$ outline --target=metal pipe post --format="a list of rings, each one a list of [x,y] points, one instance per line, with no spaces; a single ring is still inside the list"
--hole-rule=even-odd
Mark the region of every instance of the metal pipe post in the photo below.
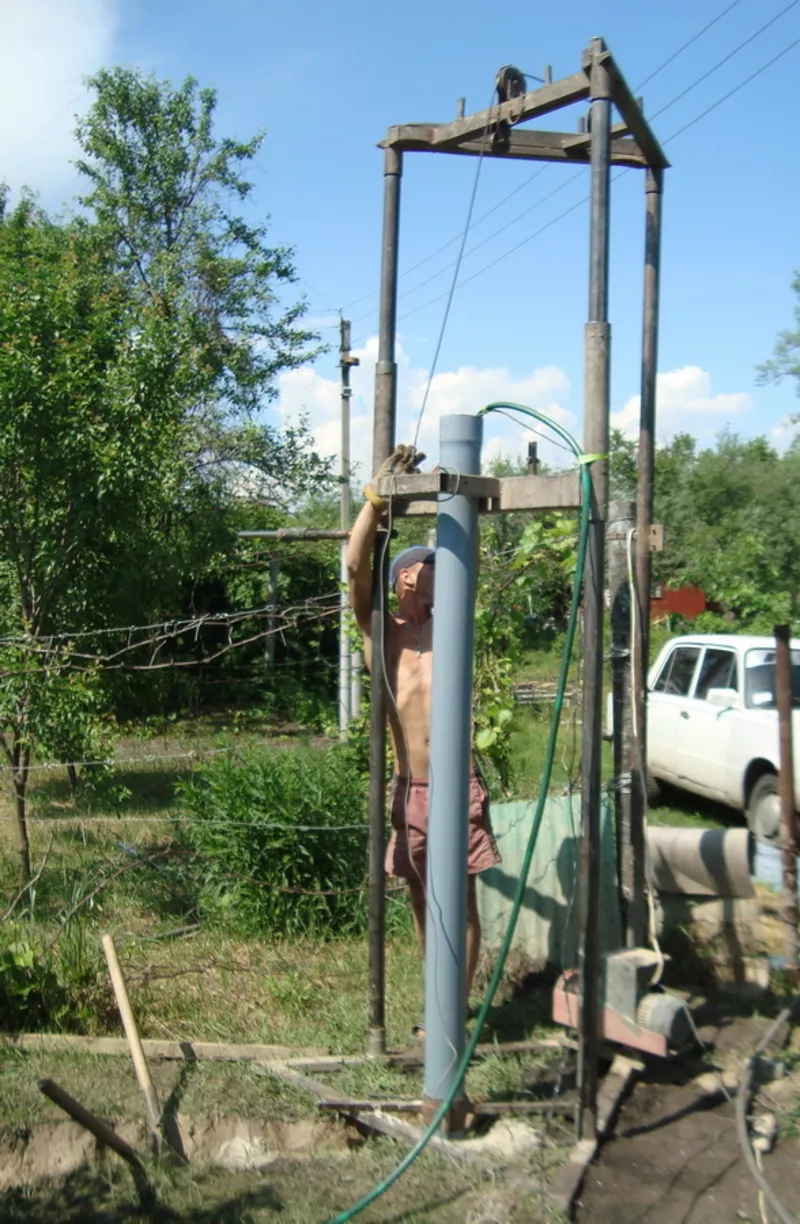
[[[429,1119],[454,1088],[456,1068],[464,1049],[466,1012],[466,948],[469,784],[471,753],[474,610],[477,583],[478,517],[477,504],[462,493],[439,498],[437,517],[436,588],[433,642],[431,726],[430,731],[431,753],[426,901],[426,977],[425,1114]],[[479,474],[483,419],[466,415],[450,415],[440,419],[441,467],[464,474]],[[446,1128],[454,1131],[463,1128],[464,1099],[451,1110]]]
[[[373,599],[371,623],[372,654],[370,728],[369,841],[369,895],[368,918],[369,966],[367,1054],[375,1058],[385,1053],[385,905],[384,878],[386,779],[386,732],[387,700],[385,666],[385,633],[388,596],[388,551],[384,534],[378,533],[373,558]],[[384,160],[384,205],[380,305],[379,346],[376,374],[373,432],[373,475],[393,450],[395,441],[396,399],[396,365],[395,360],[400,188],[402,169],[402,153],[388,146]]]
[[[786,970],[792,982],[796,984],[798,977],[797,832],[797,821],[794,798],[794,772],[792,728],[793,683],[789,625],[781,625],[774,628],[776,642],[775,661],[775,679],[776,699],[779,727],[779,789],[781,816],[781,841],[783,865],[783,915],[785,930]]]
[[[621,916],[628,946],[636,946],[631,939],[631,917],[634,904],[631,815],[635,769],[633,735],[634,714],[632,696],[631,645],[631,588],[629,568],[633,545],[632,534],[635,529],[635,502],[619,501],[608,504],[608,578],[611,637],[612,704],[613,717],[614,797],[618,876],[621,894]]]
[[[350,387],[350,321],[341,318],[340,327],[341,414],[340,471],[341,484],[340,529],[348,532],[350,525],[350,399],[352,393]],[[348,578],[346,560],[347,545],[346,540],[341,545],[340,560],[341,604],[339,634],[339,730],[341,739],[346,739],[351,716],[350,671],[351,667],[349,633],[349,604],[347,588]]]
[[[635,756],[634,783],[631,805],[631,844],[634,906],[630,915],[630,938],[634,946],[643,946],[647,936],[645,839],[647,736],[647,676],[649,667],[650,613],[652,563],[650,541],[650,529],[653,519],[655,438],[661,232],[663,189],[663,171],[648,170],[645,189],[646,211],[640,419],[638,454],[636,558],[636,622],[633,640],[633,673],[636,731],[633,747]]]
[[[584,451],[599,456],[592,464],[592,500],[584,591],[583,636],[583,741],[581,771],[580,938],[579,964],[582,993],[578,1066],[579,1102],[577,1127],[579,1139],[596,1137],[597,1064],[599,1047],[600,991],[599,903],[602,716],[602,681],[605,525],[608,499],[608,469],[610,332],[608,316],[610,121],[612,84],[607,67],[600,57],[606,49],[602,39],[593,39],[591,47],[591,153],[589,318],[585,333]]]

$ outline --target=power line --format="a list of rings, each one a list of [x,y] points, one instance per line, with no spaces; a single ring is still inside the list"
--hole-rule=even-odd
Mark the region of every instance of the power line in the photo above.
[[[771,18],[767,22],[710,68],[653,114],[651,119],[655,119],[662,114],[708,78],[721,67],[751,43],[800,2],[800,0],[792,0],[787,6]]]
[[[734,0],[726,8],[715,17],[664,61],[636,86],[634,90],[638,91],[655,78],[659,73],[699,39],[705,33],[715,25],[740,3],[740,0]]]

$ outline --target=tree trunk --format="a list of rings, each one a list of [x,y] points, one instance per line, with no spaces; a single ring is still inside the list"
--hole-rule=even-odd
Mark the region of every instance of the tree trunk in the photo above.
[[[67,763],[66,768],[70,787],[73,798],[75,796],[78,788],[78,776],[76,766],[72,763]]]
[[[31,876],[30,848],[27,824],[27,796],[29,753],[27,749],[23,750],[17,741],[14,746],[12,760],[12,777],[14,793],[14,810],[13,833],[15,851],[19,861],[22,883],[29,883]]]

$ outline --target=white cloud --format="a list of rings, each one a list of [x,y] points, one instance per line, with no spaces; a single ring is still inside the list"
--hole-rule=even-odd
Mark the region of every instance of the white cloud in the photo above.
[[[677,432],[686,431],[696,436],[717,432],[732,417],[747,411],[754,406],[752,398],[747,392],[713,393],[711,375],[696,365],[687,367],[657,375],[656,402],[656,427],[659,440],[666,441]],[[630,398],[619,412],[611,414],[611,425],[631,436],[638,435],[640,400],[638,395]]]
[[[465,367],[436,374],[432,381],[419,434],[419,446],[428,454],[427,468],[438,460],[438,433],[440,416],[454,412],[475,413],[491,401],[515,401],[536,408],[572,429],[575,417],[560,402],[569,396],[570,382],[560,368],[549,365],[520,378],[513,377],[507,369]],[[315,370],[301,369],[280,375],[278,413],[287,424],[306,414],[320,454],[338,455],[340,446],[340,398],[338,378],[325,378]],[[372,421],[377,337],[371,337],[362,349],[354,351],[361,364],[351,372],[351,455],[363,479],[371,471]],[[428,380],[428,371],[412,368],[406,351],[398,344],[398,400],[396,434],[398,441],[412,441]],[[533,436],[524,423],[493,415],[485,421],[483,464],[499,457],[519,458],[526,452],[528,440]],[[541,460],[562,467],[567,457],[541,438],[537,438]]]
[[[87,93],[82,80],[108,61],[113,42],[118,0],[0,0],[0,146],[3,151],[0,177],[16,193],[25,185],[40,193],[46,206],[58,206],[75,183],[75,172],[70,163],[76,152],[73,134],[75,115],[87,107]]]

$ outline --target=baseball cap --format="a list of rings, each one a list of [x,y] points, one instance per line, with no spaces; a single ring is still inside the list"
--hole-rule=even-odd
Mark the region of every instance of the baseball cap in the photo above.
[[[390,566],[390,588],[394,590],[401,571],[409,568],[413,565],[420,562],[435,562],[435,550],[427,546],[416,545],[408,547],[396,556]]]

